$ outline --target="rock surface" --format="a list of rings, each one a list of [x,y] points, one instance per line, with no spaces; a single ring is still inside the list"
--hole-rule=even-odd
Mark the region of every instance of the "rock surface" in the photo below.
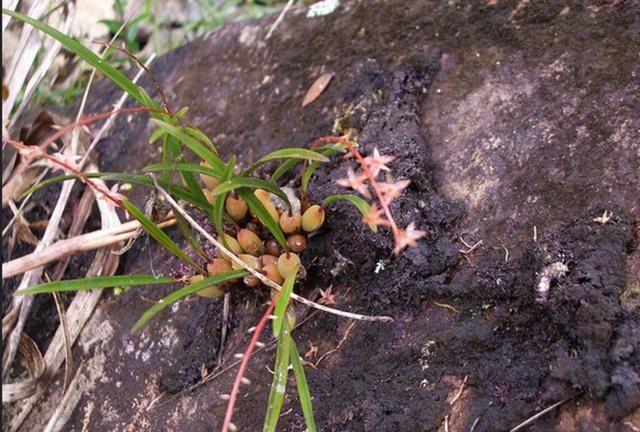
[[[308,373],[319,431],[400,431],[452,430],[507,431],[556,401],[569,400],[535,422],[527,430],[636,430],[640,429],[638,226],[640,211],[640,59],[640,9],[631,2],[457,2],[345,1],[329,16],[306,18],[306,9],[293,7],[268,41],[264,38],[276,17],[226,27],[160,58],[152,68],[174,108],[189,106],[190,119],[212,137],[224,155],[238,154],[246,164],[279,147],[309,146],[316,138],[331,134],[335,123],[358,130],[363,153],[394,154],[393,175],[413,182],[392,207],[402,227],[413,221],[430,234],[418,246],[395,258],[389,234],[372,234],[345,203],[328,210],[326,227],[313,238],[305,255],[309,277],[298,289],[303,295],[332,284],[341,309],[395,316],[394,324],[352,323],[327,314],[315,314],[294,333],[302,354],[315,345],[320,355],[342,345]],[[208,431],[219,428],[226,404],[219,396],[230,391],[234,370],[190,390],[216,363],[222,307],[209,299],[181,303],[155,320],[139,335],[128,330],[148,305],[139,295],[158,299],[172,288],[148,288],[130,291],[98,310],[77,351],[84,392],[64,430],[131,431]],[[151,127],[143,116],[121,119],[114,135],[100,145],[102,170],[134,170],[159,159],[161,149],[146,143]],[[248,375],[253,384],[242,391],[234,420],[240,430],[260,431],[266,406],[274,352],[269,350],[254,357]],[[234,295],[231,338],[224,350],[227,364],[246,345],[246,332],[259,318],[267,295],[245,292]],[[141,240],[126,259],[122,272],[149,273],[150,259],[165,275],[179,264],[154,245],[148,254]],[[338,159],[318,170],[311,191],[314,201],[343,190],[335,184],[352,162]],[[286,396],[279,431],[304,431],[304,422],[296,397]],[[536,287],[546,266],[562,261],[569,271],[552,279],[546,301],[536,302]],[[300,108],[306,89],[324,72],[336,73],[328,88],[310,106]],[[103,111],[118,94],[110,84],[102,83],[92,111]],[[23,430],[38,430],[47,416],[33,413]],[[61,390],[55,388],[45,405],[55,407]],[[607,210],[614,214],[606,224],[593,221]],[[469,254],[463,242],[482,242]]]

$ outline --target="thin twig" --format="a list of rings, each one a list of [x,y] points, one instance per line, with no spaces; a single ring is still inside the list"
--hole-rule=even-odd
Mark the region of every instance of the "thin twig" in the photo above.
[[[282,21],[284,17],[292,5],[294,1],[295,0],[288,0],[287,4],[285,6],[278,16],[277,18],[270,28],[265,38],[266,40],[270,39],[273,33]]]
[[[452,399],[450,403],[450,405],[453,405],[462,395],[464,391],[465,386],[468,379],[468,375],[466,375],[460,387],[460,388],[456,394]]]
[[[336,346],[332,349],[323,354],[315,363],[307,363],[315,369],[316,369],[323,360],[328,356],[339,350],[348,337],[350,332],[356,323],[358,321],[352,321],[346,330],[343,336]]]
[[[156,188],[172,207],[185,218],[190,225],[199,232],[233,262],[250,272],[254,276],[258,278],[263,284],[278,291],[282,291],[282,286],[277,284],[255,269],[251,268],[212,236],[189,215],[158,183],[154,175],[150,175]],[[292,293],[291,298],[306,305],[322,311],[347,318],[364,321],[392,322],[394,318],[387,316],[375,316],[363,315],[344,311],[332,308],[319,304],[293,293]]]
[[[437,302],[436,300],[432,300],[432,304],[436,305],[435,306],[448,309],[455,313],[459,313],[459,310],[453,306],[448,304]]]
[[[480,240],[472,245],[471,245],[465,241],[462,237],[459,237],[459,239],[467,248],[467,250],[459,250],[459,253],[466,255],[470,254],[472,252],[481,245],[482,245],[483,241],[484,240]]]
[[[533,423],[539,418],[573,398],[573,396],[571,396],[553,404],[519,424],[510,430],[510,432],[516,432]]]
[[[469,430],[469,432],[474,432],[475,429],[480,419],[480,416],[478,416],[474,421],[471,426]]]

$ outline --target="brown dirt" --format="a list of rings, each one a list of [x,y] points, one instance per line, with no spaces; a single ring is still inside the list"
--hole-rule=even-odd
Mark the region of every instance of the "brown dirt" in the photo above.
[[[246,163],[275,148],[310,145],[316,137],[329,134],[336,119],[358,130],[364,154],[378,147],[383,154],[394,154],[393,174],[413,181],[405,194],[392,205],[402,227],[413,220],[429,237],[397,258],[389,234],[373,235],[347,204],[336,205],[327,213],[327,222],[303,256],[309,275],[297,289],[302,295],[333,284],[341,309],[394,316],[394,324],[356,323],[341,348],[308,373],[319,431],[443,431],[446,415],[452,430],[505,431],[549,405],[566,398],[571,400],[534,423],[528,430],[629,430],[640,421],[640,335],[637,305],[622,302],[639,282],[631,270],[639,255],[634,224],[640,213],[640,123],[634,107],[640,106],[639,63],[632,47],[639,45],[640,11],[629,3],[583,5],[555,2],[487,5],[474,2],[348,2],[327,18],[306,19],[303,9],[293,9],[270,41],[262,40],[274,18],[227,27],[159,59],[153,68],[175,106],[189,105],[191,119],[214,138],[224,154],[239,153]],[[139,296],[158,299],[172,287],[131,290],[98,311],[87,332],[107,326],[109,336],[97,341],[86,335],[77,352],[89,382],[67,430],[81,430],[84,420],[95,430],[209,430],[218,428],[226,405],[218,396],[230,390],[233,372],[186,392],[216,361],[222,307],[214,301],[185,302],[160,316],[140,335],[128,331],[148,305]],[[146,143],[150,128],[142,117],[121,120],[115,134],[101,146],[102,170],[137,169],[159,157],[159,150]],[[247,375],[254,384],[243,390],[234,419],[240,430],[260,431],[271,377],[265,367],[273,364],[273,350],[257,354]],[[333,349],[345,335],[350,322],[317,313],[294,333],[302,353],[316,345],[320,354]],[[266,295],[244,291],[234,296],[231,340],[225,350],[227,361],[246,344],[245,330],[258,320]],[[139,240],[120,271],[149,274],[150,261],[165,274],[179,265],[164,252]],[[334,183],[352,162],[339,160],[318,170],[311,190],[314,201],[342,190]],[[553,280],[547,302],[537,303],[535,288],[544,268],[555,261],[568,265],[568,274]],[[310,107],[299,107],[307,87],[324,70],[337,73],[327,90]],[[279,430],[302,431],[305,425],[295,397],[287,396]],[[484,241],[473,253],[463,257],[460,236],[469,242]],[[103,82],[98,94],[114,99],[114,88]],[[608,209],[614,217],[604,225],[592,221]],[[178,395],[164,398],[147,409],[162,389]],[[464,378],[468,377],[461,397],[450,405]],[[433,303],[454,305],[458,314]],[[40,424],[34,417],[26,427]],[[104,99],[92,111],[107,105]]]

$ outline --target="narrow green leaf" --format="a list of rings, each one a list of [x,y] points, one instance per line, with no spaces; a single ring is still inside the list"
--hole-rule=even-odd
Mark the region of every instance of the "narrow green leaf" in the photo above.
[[[74,53],[84,60],[103,74],[119,87],[127,93],[139,103],[144,106],[155,109],[160,109],[160,106],[155,102],[147,100],[142,94],[139,87],[131,81],[122,73],[110,65],[93,52],[75,40],[45,23],[14,11],[3,9],[3,13],[17,19],[29,24],[58,41],[68,50]]]
[[[181,119],[186,115],[189,110],[188,106],[185,106],[181,108],[175,113],[175,118],[177,119]]]
[[[284,162],[272,173],[271,177],[271,181],[275,183],[279,179],[290,170],[294,168],[302,160],[298,159],[289,159]]]
[[[40,284],[33,287],[15,292],[15,295],[22,295],[46,293],[57,292],[76,291],[93,289],[117,287],[128,287],[142,285],[147,285],[175,283],[176,279],[165,277],[157,277],[146,275],[123,275],[119,276],[100,277],[92,278],[86,278],[70,280],[65,280]]]
[[[144,325],[154,316],[168,306],[185,297],[210,286],[218,284],[242,277],[249,273],[245,270],[242,269],[233,271],[222,273],[193,284],[188,285],[175,291],[161,300],[153,306],[147,310],[133,326],[133,331],[136,331]]]
[[[332,195],[325,198],[322,204],[322,207],[325,208],[329,205],[336,202],[341,201],[346,201],[352,203],[359,211],[363,217],[369,213],[371,209],[370,204],[365,200],[355,195],[349,194],[344,195]],[[372,231],[377,232],[377,227],[373,224],[368,224]]]
[[[286,389],[291,348],[291,339],[287,321],[285,320],[282,325],[278,340],[276,359],[274,370],[274,375],[268,401],[268,405],[264,423],[263,432],[274,432],[279,418]]]
[[[162,163],[155,163],[147,166],[142,170],[148,172],[171,170],[175,170],[181,172],[187,172],[205,174],[218,179],[222,179],[224,175],[224,171],[213,168],[190,163],[180,163],[164,162]]]
[[[101,178],[107,181],[115,181],[123,183],[129,183],[136,184],[153,188],[155,187],[151,179],[143,175],[105,172],[99,172],[97,173],[88,173],[82,174],[88,178]],[[211,212],[211,206],[206,200],[201,200],[194,196],[182,186],[160,179],[159,182],[162,187],[166,189],[170,189],[172,193],[176,198],[184,200],[200,208],[205,212]],[[33,186],[21,195],[20,200],[44,187],[61,182],[76,179],[82,180],[80,177],[72,174],[53,178],[45,180]]]
[[[228,192],[243,187],[254,189],[262,188],[274,194],[279,197],[290,207],[291,205],[287,196],[283,191],[272,182],[256,178],[248,177],[243,177],[237,176],[225,181],[220,184],[211,192],[213,196],[221,193]]]
[[[224,226],[223,222],[225,202],[226,201],[227,193],[219,194],[215,199],[210,219],[213,224],[215,229],[218,236],[219,241],[223,243],[225,247],[229,248],[224,235]]]
[[[152,134],[148,140],[149,144],[152,144],[153,143],[165,135],[166,135],[166,131],[162,129],[156,129]]]
[[[137,207],[127,200],[122,200],[123,205],[141,224],[146,231],[162,246],[181,260],[195,269],[200,273],[204,273],[204,270],[202,269],[186,255],[176,243],[163,231],[159,228],[140,211]]]
[[[310,392],[300,355],[292,336],[290,336],[292,339],[291,344],[290,359],[296,382],[298,394],[305,421],[307,429],[307,432],[316,432],[316,428],[315,424],[312,404]]]
[[[207,199],[202,190],[202,189],[195,176],[192,172],[182,171],[180,173],[182,177],[184,182],[190,191],[193,196],[200,200],[206,201]],[[184,158],[182,158],[180,162],[184,162]]]
[[[275,183],[285,174],[290,170],[294,168],[296,165],[302,161],[302,159],[288,159],[281,164],[271,175],[271,181]],[[339,152],[346,152],[345,146],[340,144],[327,144],[329,145],[322,146],[318,148],[317,152],[327,157]],[[309,173],[309,178],[311,175]]]
[[[313,174],[319,165],[318,162],[314,161],[313,162],[309,164],[304,172],[304,175],[302,176],[301,183],[302,190],[306,193],[308,190],[308,186],[311,178]]]
[[[307,167],[302,177],[301,184],[302,190],[306,192],[308,191],[308,186],[311,178],[313,174],[319,166],[319,161],[312,161]],[[337,145],[333,144],[335,145],[330,145],[321,147],[318,152],[328,157],[336,153],[346,151],[342,145]]]
[[[179,141],[175,137],[165,133],[162,137],[162,161],[166,163],[178,163],[181,155],[181,147]],[[172,178],[173,170],[167,170],[163,171],[159,179],[160,181],[170,182]]]
[[[322,162],[328,162],[329,160],[327,157],[317,152],[311,150],[300,148],[288,148],[275,151],[266,155],[250,166],[242,173],[245,176],[250,174],[261,166],[270,161],[282,159],[301,159],[314,160]]]
[[[203,259],[209,259],[197,240],[192,228],[180,213],[174,211],[174,216],[182,233],[185,238],[193,248]]]
[[[286,311],[293,289],[297,275],[298,269],[297,269],[287,277],[282,286],[282,290],[277,302],[274,313],[275,318],[273,322],[273,330],[274,336],[280,335],[281,328],[283,321],[287,321],[286,315]]]
[[[214,153],[218,157],[219,153],[213,142],[201,131],[198,129],[187,127],[185,129],[187,133],[199,140],[208,146]]]
[[[244,200],[252,212],[256,215],[263,226],[267,227],[267,228],[278,242],[283,249],[288,249],[286,239],[277,221],[274,220],[257,197],[247,188],[238,188],[236,191]]]
[[[62,182],[80,178],[75,175],[63,175],[65,176],[54,177],[49,179],[43,180],[27,189],[18,199],[17,201],[21,201],[29,195],[43,188],[56,183]]]
[[[214,153],[197,140],[177,127],[158,119],[153,119],[151,120],[168,133],[176,138],[191,150],[203,160],[209,163],[210,166],[219,171],[224,171],[226,165]]]

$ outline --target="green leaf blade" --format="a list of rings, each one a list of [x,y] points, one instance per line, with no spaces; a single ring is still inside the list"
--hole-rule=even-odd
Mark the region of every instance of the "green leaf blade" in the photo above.
[[[343,195],[332,195],[327,197],[323,200],[322,207],[325,208],[329,205],[339,201],[344,201],[349,202],[355,206],[359,211],[363,217],[367,215],[371,211],[371,207],[369,203],[365,200],[356,195],[348,194]],[[374,224],[369,224],[370,229],[374,232],[377,232],[377,228]]]
[[[274,220],[257,197],[248,189],[244,188],[240,188],[235,191],[241,196],[248,206],[255,214],[263,225],[268,229],[284,250],[288,249],[287,241],[277,221]]]
[[[213,196],[221,193],[229,192],[242,187],[253,189],[264,189],[274,194],[280,198],[290,207],[291,205],[287,196],[279,187],[272,182],[256,178],[237,176],[223,182],[212,191],[211,192]]]
[[[208,278],[196,283],[188,285],[175,291],[161,300],[145,312],[134,325],[132,330],[137,331],[156,315],[165,308],[187,296],[195,293],[205,288],[242,277],[249,273],[245,270],[241,269],[236,271],[227,272]]]
[[[201,273],[205,272],[185,254],[182,250],[163,230],[159,228],[140,211],[137,207],[127,200],[122,200],[123,205],[141,224],[144,229],[162,246],[181,260]]]
[[[176,279],[165,277],[159,277],[144,275],[123,275],[121,276],[114,276],[65,280],[40,284],[33,287],[15,292],[15,295],[28,295],[44,293],[76,291],[117,287],[128,287],[132,286],[160,284],[175,283]]]
[[[291,344],[290,359],[296,382],[297,389],[300,402],[307,429],[307,432],[316,432],[316,429],[314,417],[311,396],[303,365],[300,359],[300,355],[295,343],[292,339]]]
[[[217,157],[217,155],[196,139],[179,128],[173,125],[158,119],[154,119],[150,120],[159,127],[177,139],[186,146],[204,161],[208,163],[213,168],[220,172],[224,172],[225,166],[221,159]]]
[[[274,371],[274,375],[268,401],[268,405],[264,423],[263,432],[275,432],[282,406],[286,389],[292,338],[291,340],[288,324],[285,319],[283,323],[278,339],[278,343]]]
[[[287,320],[286,315],[286,311],[297,276],[298,268],[287,277],[282,286],[282,290],[279,296],[274,312],[275,318],[273,322],[274,337],[280,334],[283,322]]]
[[[247,168],[243,173],[244,176],[249,175],[258,168],[268,162],[281,159],[303,159],[322,162],[328,162],[329,160],[327,157],[317,152],[311,150],[300,148],[288,148],[275,151],[266,155]]]

